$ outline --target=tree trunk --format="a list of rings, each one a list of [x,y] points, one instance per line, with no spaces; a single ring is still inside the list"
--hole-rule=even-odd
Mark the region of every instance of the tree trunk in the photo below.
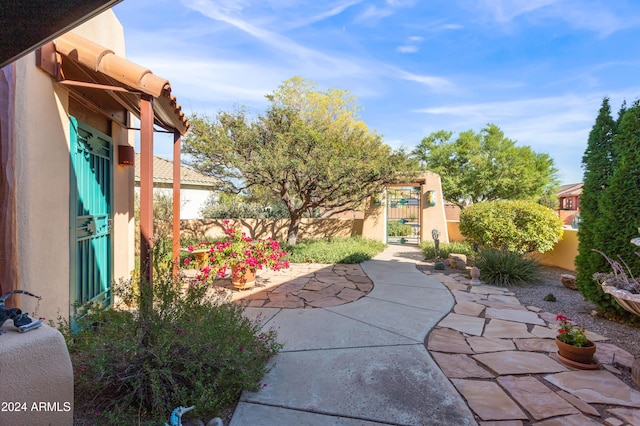
[[[296,212],[290,212],[291,219],[289,225],[287,236],[287,244],[294,245],[297,243],[297,236],[299,228],[301,221],[301,214]]]

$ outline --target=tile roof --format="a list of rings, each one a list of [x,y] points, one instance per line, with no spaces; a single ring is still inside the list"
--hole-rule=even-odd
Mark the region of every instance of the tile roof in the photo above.
[[[185,165],[180,165],[181,170],[180,174],[181,184],[186,184],[213,187],[220,181],[217,178],[205,175]],[[173,162],[157,156],[153,156],[153,183],[173,183]],[[140,153],[135,153],[135,181],[140,182]]]
[[[578,183],[574,184],[561,185],[558,190],[556,194],[559,197],[578,196],[582,194],[583,183]]]
[[[185,116],[176,100],[175,96],[171,95],[171,86],[168,80],[155,75],[148,69],[117,55],[111,50],[71,32],[63,35],[54,40],[55,51],[59,54],[57,59],[62,69],[60,77],[77,79],[82,83],[92,83],[126,89],[122,91],[114,90],[109,92],[111,96],[117,98],[124,107],[134,114],[139,117],[139,93],[147,94],[154,98],[153,107],[155,118],[155,124],[169,130],[177,129],[182,135],[187,133],[190,124]]]

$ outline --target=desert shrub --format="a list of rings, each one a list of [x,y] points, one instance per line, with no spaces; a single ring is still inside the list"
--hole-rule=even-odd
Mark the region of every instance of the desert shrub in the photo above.
[[[100,309],[90,306],[85,307],[86,315],[77,321],[79,329],[76,333],[64,321],[59,326],[66,339],[74,368],[76,411],[96,413],[96,424],[164,424],[174,407],[195,405],[194,417],[209,418],[219,415],[223,409],[236,402],[243,390],[258,390],[261,379],[267,371],[266,362],[281,348],[273,331],[261,332],[259,324],[243,317],[241,305],[228,303],[213,294],[204,286],[184,286],[180,280],[173,280],[171,268],[165,269],[156,265],[152,302],[153,309],[149,311],[137,311],[144,303],[141,293],[132,290],[146,284],[126,282],[115,286],[114,291],[130,309]]]
[[[295,245],[283,245],[283,248],[289,253],[286,259],[291,263],[320,263],[324,264],[341,263],[360,263],[371,258],[382,251],[386,247],[383,243],[376,240],[365,239],[358,237],[334,238],[332,237],[315,240],[308,240],[299,242]]]
[[[561,239],[563,233],[562,222],[556,213],[552,210],[533,202],[523,201],[500,200],[477,203],[467,207],[460,214],[460,231],[468,239],[475,242],[484,247],[496,250],[503,250],[522,254],[535,251],[544,252],[552,249],[555,244]]]
[[[473,258],[475,254],[471,243],[467,242],[453,242],[449,243],[439,243],[439,256],[442,258],[448,258],[450,253],[464,254],[469,259]],[[429,240],[420,242],[420,246],[426,259],[432,259],[436,257],[434,240]]]
[[[524,255],[507,251],[483,250],[476,256],[476,265],[480,270],[480,280],[489,284],[501,286],[527,284],[532,284],[538,282],[541,277],[540,265],[536,260]]]
[[[411,225],[402,223],[398,221],[389,221],[387,227],[387,235],[392,236],[407,236],[413,234],[413,229]]]

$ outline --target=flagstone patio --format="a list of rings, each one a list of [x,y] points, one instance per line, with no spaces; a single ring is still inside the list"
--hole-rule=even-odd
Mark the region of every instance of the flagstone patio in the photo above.
[[[456,301],[453,311],[442,319],[429,335],[426,342],[427,349],[464,398],[479,420],[480,425],[522,426],[527,425],[547,426],[586,425],[640,425],[640,393],[635,385],[630,386],[621,380],[622,370],[630,370],[634,357],[625,350],[605,342],[608,338],[589,332],[591,340],[596,341],[598,346],[596,357],[601,366],[599,370],[575,370],[560,363],[556,357],[555,339],[557,327],[554,314],[532,307],[523,307],[507,289],[483,285],[471,287],[468,276],[460,274],[447,275],[423,270],[449,288]]]

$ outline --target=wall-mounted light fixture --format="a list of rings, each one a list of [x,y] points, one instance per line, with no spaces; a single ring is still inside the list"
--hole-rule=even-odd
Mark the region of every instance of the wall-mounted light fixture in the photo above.
[[[436,205],[436,191],[434,190],[430,190],[426,191],[426,202],[427,206],[432,207]]]
[[[126,145],[118,145],[118,164],[125,166],[133,166],[134,164],[135,153],[134,152],[134,147]]]

